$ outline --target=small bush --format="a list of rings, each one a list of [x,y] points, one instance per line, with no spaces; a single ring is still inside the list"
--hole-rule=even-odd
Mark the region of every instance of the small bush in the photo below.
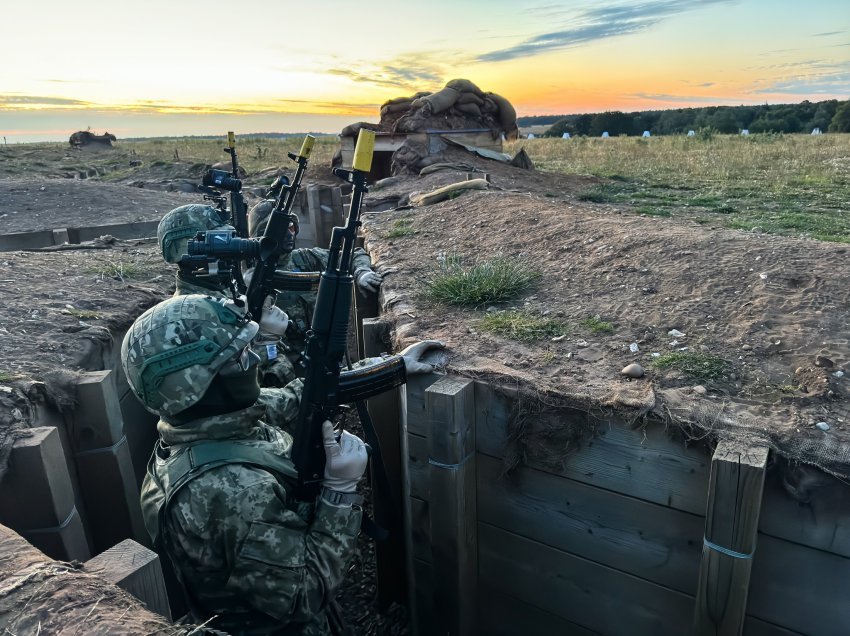
[[[657,369],[675,369],[695,378],[706,380],[720,380],[731,371],[731,366],[729,362],[719,357],[703,353],[682,351],[683,352],[670,352],[655,359],[652,363]]]
[[[567,330],[567,325],[559,321],[535,315],[522,311],[506,311],[486,315],[481,321],[479,325],[481,329],[501,335],[511,339],[526,342],[559,336],[565,334]]]
[[[447,257],[437,273],[424,283],[424,290],[426,297],[439,302],[464,306],[479,306],[489,303],[497,303],[513,300],[532,288],[539,279],[541,274],[519,262],[508,258],[496,258],[469,266],[464,266],[457,257]]]

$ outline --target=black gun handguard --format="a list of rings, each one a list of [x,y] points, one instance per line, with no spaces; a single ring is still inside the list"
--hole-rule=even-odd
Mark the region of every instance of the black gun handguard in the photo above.
[[[404,359],[400,356],[392,356],[374,364],[340,372],[336,398],[337,404],[345,404],[367,399],[383,393],[406,383],[406,373]]]

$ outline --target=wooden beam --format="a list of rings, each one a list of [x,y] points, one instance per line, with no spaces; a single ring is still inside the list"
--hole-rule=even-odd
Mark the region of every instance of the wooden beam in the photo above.
[[[171,614],[162,570],[157,553],[128,538],[84,563],[85,571],[97,575],[128,592],[144,603],[147,609],[171,620]]]
[[[390,492],[386,492],[385,485],[375,478],[374,467],[371,477],[375,522],[391,532],[387,540],[376,542],[377,593],[379,605],[385,607],[394,601],[404,604],[408,601],[407,573],[410,566],[405,545],[409,524],[403,524],[403,510],[409,498],[409,488],[405,491],[407,449],[406,444],[405,421],[406,409],[403,385],[400,389],[389,391],[369,399],[367,406],[380,443],[380,452],[387,474]],[[363,344],[366,357],[378,356],[387,351],[386,338],[389,332],[389,323],[378,319],[365,319],[363,323]]]
[[[719,635],[728,636],[742,633],[746,610],[752,560],[757,541],[757,531],[769,448],[761,446],[752,446],[729,440],[720,442],[713,456],[710,473],[704,544],[700,566],[694,620],[694,633],[698,635]]]
[[[425,390],[426,416],[430,425],[429,444],[430,512],[431,545],[434,580],[440,583],[434,587],[434,602],[439,633],[454,636],[465,636],[477,633],[478,604],[477,598],[478,566],[474,397],[474,381],[445,376]]]

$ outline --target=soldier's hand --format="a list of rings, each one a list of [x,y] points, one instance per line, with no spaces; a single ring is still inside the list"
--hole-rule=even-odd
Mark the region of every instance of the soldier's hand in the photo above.
[[[355,279],[359,290],[363,293],[377,293],[382,283],[382,277],[377,273],[369,269],[360,269],[355,272]]]
[[[433,371],[435,367],[433,364],[422,362],[421,358],[433,349],[442,349],[446,346],[442,341],[434,340],[425,340],[410,345],[400,352],[405,364],[405,368],[408,375],[426,373]]]
[[[368,461],[368,454],[364,442],[356,436],[343,430],[338,441],[331,421],[325,421],[322,426],[322,430],[326,455],[326,464],[322,485],[329,490],[347,493],[355,493],[357,484],[365,472]]]

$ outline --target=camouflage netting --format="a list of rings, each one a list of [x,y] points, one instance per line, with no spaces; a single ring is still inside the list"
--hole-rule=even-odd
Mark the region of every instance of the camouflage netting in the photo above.
[[[507,99],[495,93],[483,91],[467,79],[455,79],[448,82],[444,88],[434,93],[419,92],[411,96],[390,99],[381,106],[379,123],[360,122],[349,125],[341,131],[340,137],[356,137],[361,128],[388,133],[412,133],[430,130],[463,130],[488,129],[495,141],[503,135],[508,140],[515,140],[518,135],[515,109]],[[425,147],[409,140],[393,156],[392,168],[393,174],[408,172],[416,173],[423,167],[422,159],[429,154]]]

